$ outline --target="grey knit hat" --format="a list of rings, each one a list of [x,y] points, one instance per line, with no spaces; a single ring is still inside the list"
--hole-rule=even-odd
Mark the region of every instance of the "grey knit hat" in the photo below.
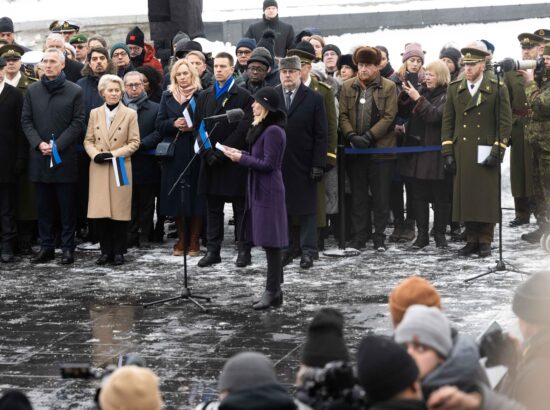
[[[296,70],[300,71],[301,69],[301,65],[300,58],[297,56],[290,56],[288,57],[282,58],[279,62],[280,71],[281,70]]]
[[[226,390],[233,391],[241,389],[246,389],[261,385],[277,383],[275,372],[271,360],[266,356],[262,354],[254,352],[242,352],[230,358],[225,364],[219,377],[218,386],[220,392]]]
[[[542,272],[530,276],[528,280],[519,285],[514,294],[512,305],[513,312],[520,318],[527,322],[547,327],[550,327],[550,272]]]
[[[267,66],[268,68],[273,66],[273,59],[270,52],[266,48],[262,47],[256,47],[252,52],[247,62],[247,66],[248,65],[253,62],[258,62]]]
[[[450,323],[440,309],[423,305],[412,305],[406,311],[402,321],[395,330],[394,339],[398,344],[415,342],[430,348],[436,351],[443,357],[448,357],[452,349],[453,344],[452,340]]]

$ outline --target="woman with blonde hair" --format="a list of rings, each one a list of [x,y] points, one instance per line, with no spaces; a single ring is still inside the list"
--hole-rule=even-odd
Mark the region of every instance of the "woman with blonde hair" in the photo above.
[[[109,262],[115,265],[122,265],[125,261],[123,256],[126,251],[127,225],[131,218],[132,180],[131,155],[138,150],[140,143],[139,130],[136,111],[125,107],[121,102],[124,91],[124,83],[118,76],[107,74],[101,77],[98,86],[99,94],[105,99],[105,104],[91,111],[87,131],[84,142],[84,148],[92,160],[90,164],[88,218],[97,220],[97,226],[101,251],[101,255],[96,264],[103,265]]]
[[[199,75],[195,67],[185,59],[180,59],[175,62],[170,71],[170,84],[168,90],[163,92],[156,122],[156,126],[163,138],[162,142],[174,143],[174,152],[173,156],[162,158],[161,167],[160,209],[162,215],[175,217],[178,239],[173,248],[172,256],[182,256],[186,249],[185,243],[189,243],[188,250],[189,256],[198,256],[200,252],[200,236],[202,228],[205,204],[203,197],[198,194],[198,182],[200,166],[200,161],[195,160],[182,180],[182,185],[176,189],[169,195],[171,188],[193,157],[194,153],[193,147],[194,143],[193,128],[200,125],[188,123],[183,111],[188,111],[191,121],[193,116],[192,106],[202,88]]]

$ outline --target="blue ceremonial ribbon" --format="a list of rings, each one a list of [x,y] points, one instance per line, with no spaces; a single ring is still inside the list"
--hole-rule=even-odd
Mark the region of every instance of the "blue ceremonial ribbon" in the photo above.
[[[51,137],[52,151],[52,165],[54,166],[58,165],[62,163],[62,160],[57,149],[57,147],[55,143],[55,138],[53,132]]]
[[[117,157],[116,159],[118,163],[118,167],[120,172],[120,185],[122,186],[129,185],[129,182],[124,163],[124,157]]]
[[[206,132],[205,127],[204,120],[202,120],[199,129],[199,134],[202,142],[201,147],[205,150],[213,149],[212,148],[210,141]]]
[[[346,148],[345,151],[346,154],[362,155],[367,154],[400,154],[411,153],[434,152],[441,151],[441,145],[432,145],[428,146],[414,146],[398,147],[376,148]]]

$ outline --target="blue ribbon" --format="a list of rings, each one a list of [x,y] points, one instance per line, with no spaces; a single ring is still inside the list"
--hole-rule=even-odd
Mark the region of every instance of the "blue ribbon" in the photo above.
[[[346,148],[345,151],[346,154],[360,155],[371,154],[398,154],[413,153],[432,152],[436,152],[441,151],[441,145],[432,145],[428,146],[413,146],[399,147],[377,148],[369,148],[365,149],[355,148]]]
[[[62,161],[56,146],[55,142],[55,138],[53,132],[51,138],[52,149],[52,153],[53,161],[54,165],[58,165],[62,163]]]

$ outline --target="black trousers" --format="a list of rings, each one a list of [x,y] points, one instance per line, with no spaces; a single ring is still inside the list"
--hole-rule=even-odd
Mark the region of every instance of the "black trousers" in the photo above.
[[[226,202],[233,203],[235,224],[236,238],[240,246],[250,246],[250,243],[245,243],[244,236],[244,228],[243,223],[245,208],[245,197],[228,197],[216,195],[207,195],[207,246],[208,251],[219,253],[224,235],[224,206]]]
[[[106,218],[102,218],[100,219],[95,219],[95,224],[98,230],[101,253],[107,255],[122,255],[126,253],[126,242],[128,223],[127,221],[118,221]]]
[[[149,184],[133,185],[132,194],[132,204],[131,219],[129,229],[129,237],[133,240],[141,238],[142,241],[148,241],[154,229],[154,224],[153,220],[155,208],[155,196],[158,188],[158,184],[153,183]]]
[[[76,224],[76,184],[72,183],[35,183],[36,188],[37,200],[38,228],[41,241],[41,248],[45,250],[53,250],[55,247],[55,231],[57,218],[59,217],[61,225],[61,249],[73,251],[75,247],[74,241]]]
[[[402,179],[392,181],[390,197],[390,208],[393,214],[394,220],[397,222],[402,222],[406,219],[414,219],[414,212],[412,202],[414,187],[410,180],[400,178]],[[403,188],[405,188],[405,192],[406,202],[404,202],[403,192]],[[405,213],[405,208],[406,210],[406,216]]]
[[[0,236],[2,248],[8,248],[13,250],[14,242],[17,235],[15,206],[16,196],[15,183],[0,183]]]
[[[389,214],[390,190],[395,167],[395,160],[374,160],[365,155],[358,155],[351,158],[348,162],[348,173],[351,185],[351,229],[353,237],[362,241],[366,241],[369,236],[367,230],[371,207],[369,203],[369,189],[372,194],[372,208],[374,220],[374,237],[381,240],[385,239],[385,230],[387,226]]]
[[[275,292],[281,289],[280,283],[283,283],[282,249],[280,248],[269,248],[265,248],[267,263],[267,271],[266,290],[270,291]]]

